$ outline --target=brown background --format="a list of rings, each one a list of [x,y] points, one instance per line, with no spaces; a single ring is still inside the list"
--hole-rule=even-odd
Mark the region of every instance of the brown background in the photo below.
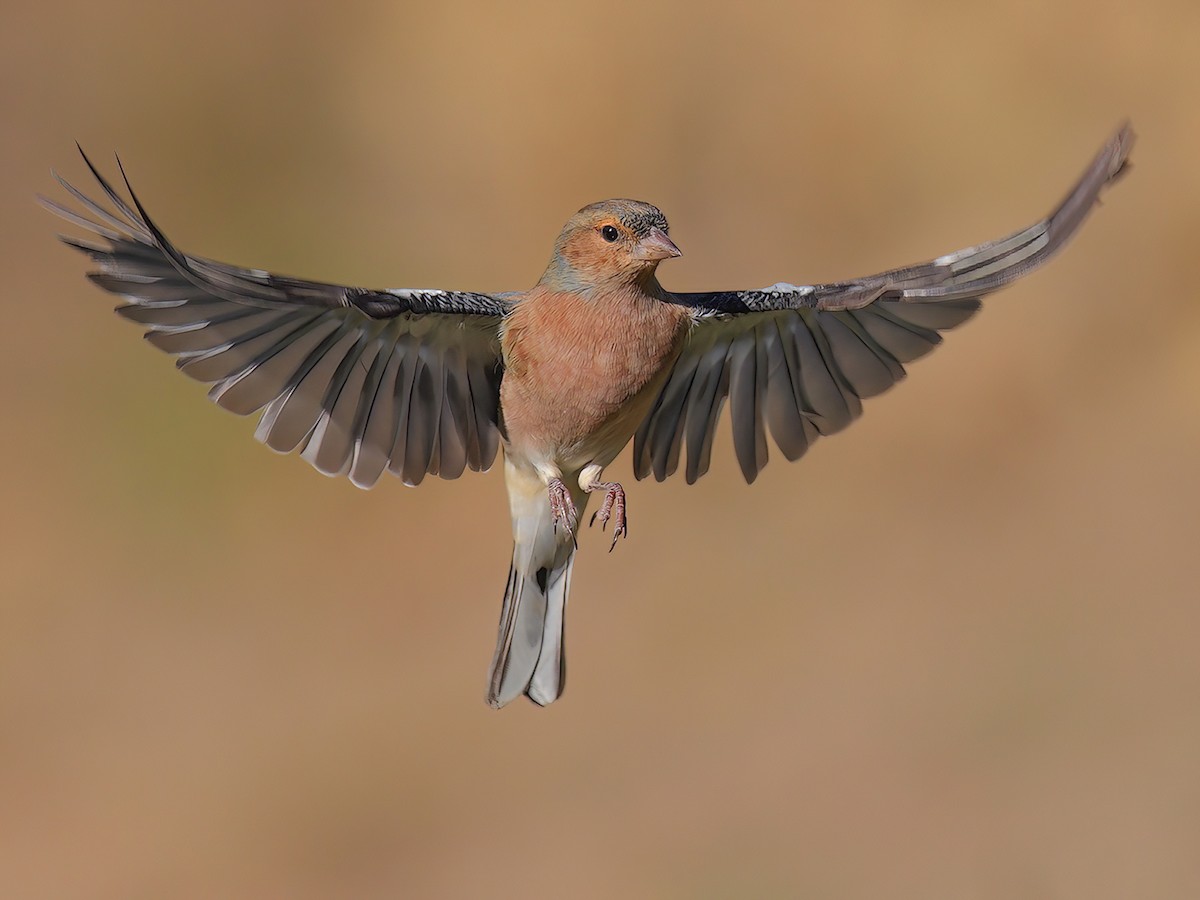
[[[8,4],[0,39],[3,469],[0,632],[0,895],[17,898],[636,897],[1176,898],[1200,895],[1200,552],[1197,548],[1200,334],[1195,258],[1200,226],[1200,5],[1187,0],[1136,3],[672,4],[143,3]],[[256,445],[252,423],[224,414],[113,315],[31,196],[55,192],[50,166],[83,183],[75,138],[109,166],[116,148],[166,231],[189,251],[293,274],[371,285],[514,289],[537,279],[562,220],[583,203],[617,194],[646,198],[666,209],[685,256],[661,272],[668,287],[693,290],[863,275],[1005,234],[1046,212],[1124,115],[1141,133],[1133,170],[1062,258],[992,303],[846,434],[820,443],[800,465],[774,461],[753,488],[741,484],[725,433],[707,479],[632,488],[632,539],[610,557],[598,535],[585,537],[572,599],[570,690],[555,708],[487,710],[481,697],[510,546],[500,473],[407,490],[393,479],[367,494]]]

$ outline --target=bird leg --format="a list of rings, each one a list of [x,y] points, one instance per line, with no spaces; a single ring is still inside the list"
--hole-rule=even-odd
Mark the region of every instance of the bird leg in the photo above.
[[[610,552],[615,548],[618,538],[628,535],[626,511],[626,499],[624,489],[619,483],[599,481],[599,470],[595,470],[587,480],[581,479],[581,486],[588,492],[604,491],[605,495],[601,507],[592,515],[589,525],[594,525],[597,519],[601,522],[602,530],[606,530],[608,522],[612,520],[614,527]],[[584,474],[589,474],[587,469]]]
[[[573,503],[568,489],[563,481],[556,477],[550,479],[547,484],[551,513],[555,531],[562,525],[568,535],[573,535],[578,518],[578,513]]]

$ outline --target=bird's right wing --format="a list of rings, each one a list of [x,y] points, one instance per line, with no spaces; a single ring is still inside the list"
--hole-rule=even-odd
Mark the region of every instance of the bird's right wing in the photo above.
[[[184,254],[166,239],[129,188],[131,207],[83,157],[116,211],[115,215],[60,178],[60,183],[85,208],[87,216],[43,198],[47,208],[103,240],[103,245],[64,236],[61,240],[89,255],[101,268],[88,277],[101,287],[130,301],[116,312],[146,328],[148,341],[176,358],[181,372],[212,385],[209,397],[240,416],[263,410],[256,436],[278,452],[302,451],[303,458],[327,475],[347,475],[359,487],[372,487],[386,468],[414,485],[428,473],[454,479],[466,469],[486,470],[495,459],[500,439],[499,388],[502,366],[497,329],[508,308],[503,297],[475,293],[412,289],[376,291],[301,280],[243,268]]]
[[[1127,124],[1110,139],[1062,202],[1046,218],[1005,238],[955,252],[925,263],[841,282],[801,286],[780,283],[761,290],[676,294],[672,299],[690,308],[696,324],[667,381],[634,438],[634,472],[639,479],[651,474],[661,481],[677,470],[685,437],[687,446],[686,480],[691,484],[708,470],[715,427],[725,400],[730,400],[735,452],[746,481],[753,481],[768,460],[767,429],[788,460],[797,459],[818,436],[839,432],[862,413],[861,400],[886,390],[905,375],[904,365],[932,350],[941,340],[941,332],[963,323],[979,309],[980,299],[1036,269],[1065,245],[1095,205],[1102,190],[1123,173],[1135,136]]]

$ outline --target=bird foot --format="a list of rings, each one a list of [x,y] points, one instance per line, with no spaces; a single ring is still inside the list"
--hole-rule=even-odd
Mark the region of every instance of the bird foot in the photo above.
[[[562,479],[554,478],[548,482],[548,490],[551,513],[555,531],[561,526],[567,534],[573,536],[578,517],[578,513],[571,499],[569,491]]]
[[[602,526],[602,530],[606,530],[608,522],[612,520],[614,527],[609,553],[615,548],[618,538],[628,535],[628,529],[626,513],[626,497],[622,486],[617,483],[601,483],[595,486],[594,490],[605,490],[605,497],[600,507],[592,516],[589,525],[594,525],[598,518]]]

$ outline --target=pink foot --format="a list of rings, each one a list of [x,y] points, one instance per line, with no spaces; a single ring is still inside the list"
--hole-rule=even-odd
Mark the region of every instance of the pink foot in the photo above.
[[[571,499],[569,491],[561,479],[553,478],[548,483],[548,489],[551,513],[556,532],[561,525],[568,535],[573,535],[578,518],[578,513]]]
[[[605,530],[610,518],[615,526],[609,553],[615,548],[618,538],[628,535],[625,492],[619,483],[598,483],[592,490],[605,490],[605,497],[600,507],[593,515],[589,524],[594,525],[597,519],[601,522],[602,530]]]

